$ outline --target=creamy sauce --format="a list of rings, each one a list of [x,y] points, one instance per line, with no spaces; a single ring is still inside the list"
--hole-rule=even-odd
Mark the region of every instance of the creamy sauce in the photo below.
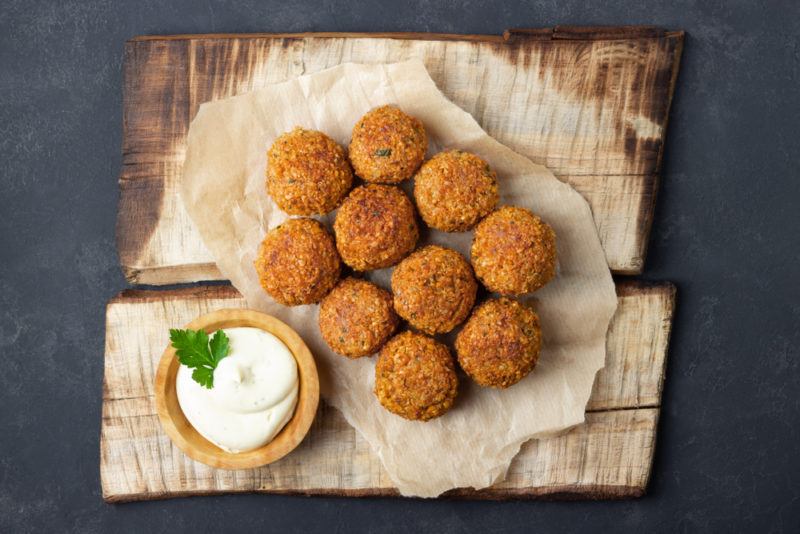
[[[192,369],[181,365],[178,371],[176,385],[178,400],[182,410],[193,427],[204,437],[224,450],[234,453],[253,450],[271,441],[292,417],[297,401],[299,385],[297,366],[294,358],[288,348],[274,335],[257,328],[242,327],[223,330],[229,338],[230,348],[229,355],[221,360],[214,372],[214,388],[206,389],[191,378]]]

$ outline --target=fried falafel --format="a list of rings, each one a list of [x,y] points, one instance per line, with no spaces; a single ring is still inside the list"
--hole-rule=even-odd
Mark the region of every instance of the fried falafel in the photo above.
[[[519,295],[535,291],[548,283],[556,275],[556,236],[552,228],[531,212],[521,207],[504,206],[490,214],[477,225],[471,249],[471,262],[478,279],[491,291],[507,295]]]
[[[381,348],[398,327],[399,320],[393,308],[391,293],[365,280],[350,277],[343,280],[321,301],[318,321],[321,334],[326,343],[337,353],[350,358],[357,358],[373,354]]]
[[[497,175],[484,160],[474,154],[458,150],[449,150],[435,155],[421,166],[415,177],[414,197],[421,216],[428,226],[447,232],[460,232],[469,230],[496,207],[499,200]]]
[[[413,327],[431,335],[448,332],[466,319],[474,303],[478,286],[470,264],[456,251],[436,245],[430,245],[416,251],[399,263],[392,274],[391,285],[394,296],[394,307],[398,314]]]
[[[417,119],[408,115],[396,107],[387,105],[372,109],[360,119],[353,128],[349,151],[350,160],[357,175],[367,182],[378,183],[396,184],[411,177],[423,161],[427,148],[427,137],[423,124]]]
[[[353,185],[353,173],[343,148],[323,133],[298,127],[278,137],[268,151],[267,190],[278,206],[288,214],[295,215],[325,214],[336,208]]]
[[[401,333],[389,340],[380,352],[375,368],[375,393],[382,405],[389,411],[407,419],[425,421],[442,415],[451,408],[457,395],[458,381],[452,357],[447,347],[431,338],[422,334],[407,331]]]
[[[268,232],[261,244],[254,264],[261,284],[265,291],[280,303],[289,306],[317,303],[334,287],[340,276],[341,262],[332,237],[318,221],[306,218],[288,220]]]
[[[384,185],[369,184],[354,189],[345,199],[337,213],[334,225],[337,247],[344,262],[357,271],[365,271],[388,267],[397,263],[414,249],[419,236],[413,204],[403,191],[397,187]]]
[[[456,338],[455,347],[459,364],[466,373],[480,385],[485,387],[506,388],[518,382],[532,371],[538,360],[541,343],[541,332],[537,314],[530,308],[513,299],[502,297],[489,300],[477,307]]]

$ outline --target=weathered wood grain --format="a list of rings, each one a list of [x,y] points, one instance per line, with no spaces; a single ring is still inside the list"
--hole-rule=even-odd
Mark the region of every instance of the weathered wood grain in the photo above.
[[[676,293],[675,286],[669,283],[648,284],[636,281],[627,281],[616,284],[619,303],[617,311],[609,326],[606,365],[597,375],[587,410],[592,411],[660,406],[667,352],[672,323]]]
[[[121,195],[117,234],[122,266],[130,282],[156,284],[219,279],[220,275],[179,202],[177,192],[188,123],[201,103],[251,90],[345,62],[391,62],[420,57],[443,93],[471,114],[493,137],[549,168],[584,194],[592,208],[611,269],[619,273],[638,273],[642,271],[656,193],[667,118],[682,47],[683,34],[646,27],[612,28],[558,28],[541,30],[510,30],[502,36],[465,36],[422,34],[365,34],[205,35],[137,38],[127,43],[125,60],[123,169],[120,181]]]
[[[177,290],[127,290],[108,304],[101,440],[101,479],[104,498],[110,502],[229,492],[254,492],[341,495],[395,495],[395,490],[365,441],[344,420],[339,412],[323,405],[309,435],[299,448],[277,463],[259,469],[232,471],[216,470],[188,459],[171,443],[159,425],[154,406],[153,379],[159,357],[168,341],[168,328],[180,326],[213,309],[243,307],[243,298],[230,286],[204,286]],[[609,332],[607,366],[598,376],[585,423],[563,435],[526,443],[511,465],[507,480],[487,490],[454,490],[448,496],[491,499],[548,497],[575,498],[619,498],[643,495],[649,477],[657,425],[664,366],[675,294],[672,284],[645,285],[634,281],[618,285],[619,309]]]

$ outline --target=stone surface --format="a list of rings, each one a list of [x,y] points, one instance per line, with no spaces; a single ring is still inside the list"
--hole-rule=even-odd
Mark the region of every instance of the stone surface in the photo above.
[[[800,121],[797,87],[800,75],[799,4],[791,1],[755,2],[618,1],[588,4],[574,0],[483,4],[453,2],[379,2],[362,5],[328,2],[114,2],[99,0],[56,2],[5,0],[0,5],[0,301],[0,400],[0,531],[171,532],[274,527],[285,531],[401,531],[407,529],[458,532],[470,529],[524,531],[796,531],[800,526],[800,462],[795,451],[800,440],[800,267],[800,228],[797,125]],[[114,236],[120,154],[122,44],[137,34],[280,31],[422,31],[496,34],[509,27],[546,27],[556,24],[650,24],[687,31],[683,61],[669,127],[662,180],[645,278],[676,281],[679,294],[650,495],[636,501],[596,503],[476,502],[312,498],[247,495],[185,499],[114,506],[103,504],[99,486],[99,432],[105,302],[125,284],[117,263]]]

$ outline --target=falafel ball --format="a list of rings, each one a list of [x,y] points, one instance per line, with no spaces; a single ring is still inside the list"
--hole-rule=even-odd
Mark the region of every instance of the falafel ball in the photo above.
[[[369,184],[354,189],[345,199],[336,216],[334,227],[337,248],[344,262],[357,271],[364,271],[388,267],[397,263],[415,248],[419,235],[413,204],[403,191],[393,186]]]
[[[341,262],[332,237],[318,221],[306,218],[289,220],[269,231],[262,242],[254,263],[261,284],[265,291],[280,303],[289,306],[317,303],[334,287],[340,276]]]
[[[349,151],[350,160],[357,175],[367,182],[395,184],[411,177],[423,161],[427,148],[427,137],[423,124],[417,119],[408,115],[396,107],[387,105],[373,109],[363,116],[354,126]]]
[[[350,277],[341,281],[321,302],[319,313],[319,327],[323,338],[334,351],[349,358],[357,358],[373,354],[381,348],[398,327],[399,320],[392,306],[392,298],[389,292],[365,280]]]
[[[447,232],[462,232],[470,229],[495,208],[499,200],[497,176],[487,163],[475,154],[457,150],[449,150],[435,155],[423,165],[415,177],[414,196],[421,216],[428,226]]]
[[[478,287],[470,264],[456,251],[436,245],[430,245],[414,252],[397,266],[392,275],[391,285],[394,296],[394,307],[398,314],[415,328],[431,335],[448,332],[466,319],[474,303]]]
[[[464,371],[480,385],[485,387],[506,388],[518,382],[532,371],[538,360],[541,342],[541,333],[537,314],[530,308],[510,298],[502,297],[489,300],[477,307],[456,338],[455,347],[459,363]]]
[[[457,393],[458,382],[452,357],[446,346],[423,334],[405,331],[392,338],[381,350],[375,368],[375,393],[382,405],[389,411],[407,419],[425,421],[442,415],[451,408]]]
[[[350,189],[353,181],[353,173],[343,148],[323,133],[298,127],[278,137],[268,151],[267,190],[279,207],[288,214],[299,215],[325,214],[336,208]]]
[[[503,206],[489,215],[476,226],[471,251],[471,262],[477,276],[490,291],[508,295],[519,295],[535,291],[542,287],[555,277],[556,269],[556,236],[552,228],[531,212],[521,207]]]

